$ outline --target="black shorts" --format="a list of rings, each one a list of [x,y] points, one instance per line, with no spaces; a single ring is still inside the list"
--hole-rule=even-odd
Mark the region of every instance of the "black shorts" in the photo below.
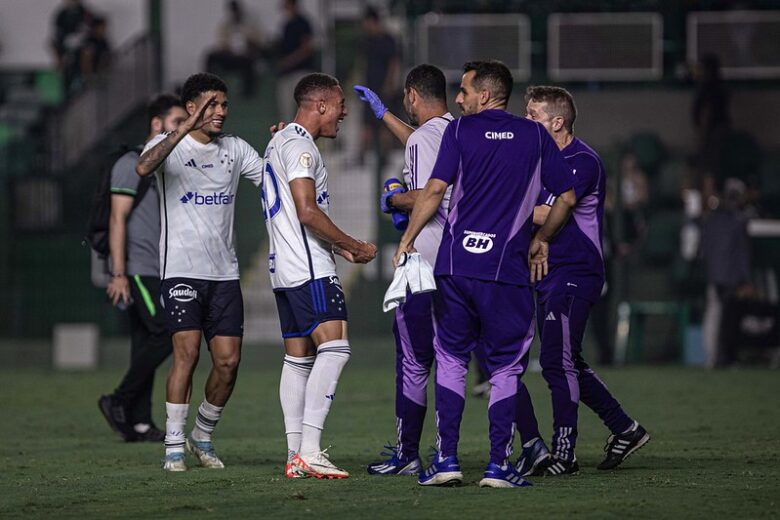
[[[208,343],[214,336],[223,336],[242,337],[244,316],[241,288],[238,280],[215,281],[185,278],[162,279],[161,290],[161,302],[165,311],[166,324],[170,334],[187,330],[202,330]]]
[[[343,291],[338,276],[328,276],[308,282],[300,286],[289,289],[278,289],[274,290],[283,338],[302,337],[308,336],[319,324],[333,320],[347,321],[347,310]]]

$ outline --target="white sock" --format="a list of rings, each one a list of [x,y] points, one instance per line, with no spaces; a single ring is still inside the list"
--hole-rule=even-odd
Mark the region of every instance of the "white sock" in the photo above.
[[[184,453],[185,439],[185,428],[187,419],[189,403],[179,404],[166,402],[166,425],[165,448],[166,455],[176,452]]]
[[[194,440],[200,442],[210,442],[212,433],[221,417],[224,407],[215,406],[211,404],[204,398],[198,409],[198,413],[196,417],[195,424],[191,435]]]
[[[288,447],[288,452],[298,453],[301,442],[306,386],[315,360],[315,356],[299,357],[285,355],[280,380],[279,395],[283,413]]]
[[[307,424],[302,424],[301,449],[300,453],[312,454],[321,451],[321,442],[322,428],[311,426]]]
[[[335,340],[321,344],[318,348],[313,367],[306,386],[302,433],[300,453],[310,454],[321,451],[320,440],[322,430],[331,405],[334,399],[339,377],[351,354],[348,340]]]
[[[638,428],[639,424],[637,421],[634,421],[631,426],[628,429],[621,433],[622,434],[626,434],[634,431]]]
[[[141,434],[142,434],[146,433],[151,427],[151,425],[147,423],[135,423],[133,427],[135,432]]]

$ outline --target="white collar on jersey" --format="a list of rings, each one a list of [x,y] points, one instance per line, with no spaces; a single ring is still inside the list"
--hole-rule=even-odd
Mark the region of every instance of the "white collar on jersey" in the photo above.
[[[308,138],[313,140],[311,135],[302,125],[293,122],[285,127],[285,129],[290,128],[297,134],[302,137]]]
[[[419,126],[422,127],[431,123],[438,119],[443,119],[449,122],[450,122],[454,120],[454,116],[449,112],[439,116],[434,116],[429,119]]]

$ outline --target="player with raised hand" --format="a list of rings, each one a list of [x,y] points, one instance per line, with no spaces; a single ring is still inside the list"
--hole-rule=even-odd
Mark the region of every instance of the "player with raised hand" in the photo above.
[[[415,131],[386,109],[377,95],[369,89],[359,85],[354,87],[361,100],[369,103],[376,117],[384,121],[391,131],[405,146],[404,185],[397,179],[388,179],[384,185],[398,185],[380,195],[380,205],[383,212],[401,212],[394,215],[406,215],[411,212],[423,186],[430,177],[446,127],[454,119],[447,109],[446,94],[446,80],[442,71],[431,65],[424,64],[413,68],[406,77],[403,104],[410,121],[418,127]],[[377,475],[406,474],[417,474],[422,467],[419,455],[419,444],[427,408],[427,384],[434,357],[431,293],[408,295],[405,303],[396,308],[393,329],[396,342],[396,392],[395,405],[397,436],[396,445],[391,447],[388,459],[368,465],[368,473]],[[441,201],[436,218],[427,223],[416,241],[416,249],[430,265],[434,265],[441,240],[449,201],[449,191]]]
[[[569,220],[549,246],[547,265],[549,274],[537,282],[537,318],[540,335],[540,364],[552,395],[553,424],[552,457],[546,455],[548,451],[540,436],[530,397],[525,386],[521,388],[520,395],[523,405],[518,407],[518,427],[523,443],[523,450],[517,464],[519,473],[556,475],[576,473],[579,467],[575,454],[578,418],[578,404],[580,400],[597,413],[612,433],[605,449],[607,456],[597,469],[612,469],[650,440],[649,434],[639,423],[628,416],[603,382],[582,358],[582,341],[591,307],[600,297],[605,278],[601,239],[606,185],[606,169],[597,153],[572,133],[577,111],[569,91],[559,87],[533,86],[526,90],[527,118],[541,123],[552,137],[575,174],[574,190],[578,201]],[[543,188],[534,213],[534,224],[542,226],[556,197]]]
[[[279,390],[288,447],[286,477],[347,478],[349,473],[333,464],[320,444],[323,427],[335,395],[340,375],[351,354],[347,333],[347,312],[344,295],[336,270],[334,253],[353,263],[367,263],[376,257],[376,246],[356,239],[343,232],[329,218],[330,195],[328,189],[328,173],[315,141],[321,137],[335,139],[341,122],[347,114],[343,92],[337,79],[325,74],[315,73],[301,78],[293,93],[298,110],[294,120],[286,125],[280,125],[266,148],[263,199],[264,216],[269,237],[269,271],[278,309],[285,352]]]
[[[167,381],[165,456],[162,467],[168,471],[186,471],[185,446],[206,468],[224,468],[212,445],[212,433],[234,388],[240,359],[243,330],[243,305],[233,233],[235,200],[239,179],[242,175],[258,185],[262,182],[263,161],[254,149],[241,138],[221,133],[228,114],[227,87],[221,79],[211,74],[195,74],[187,79],[182,90],[182,101],[189,116],[175,131],[160,135],[148,143],[135,169],[141,177],[155,173],[160,192],[161,231],[160,246],[161,293],[167,325],[173,341],[173,364]],[[211,355],[212,366],[191,435],[186,439],[185,431],[192,385],[192,376],[198,361],[201,340],[204,335]]]

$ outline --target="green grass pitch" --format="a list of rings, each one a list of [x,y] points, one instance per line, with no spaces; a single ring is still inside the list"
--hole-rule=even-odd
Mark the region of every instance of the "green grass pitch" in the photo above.
[[[286,447],[277,392],[280,367],[276,359],[242,369],[237,387],[214,439],[228,469],[221,471],[199,469],[190,458],[191,471],[181,474],[165,474],[159,466],[163,446],[122,443],[106,426],[96,407],[97,396],[112,389],[121,374],[117,369],[85,373],[60,373],[38,370],[0,370],[3,383],[0,454],[0,518],[112,518],[480,518],[749,518],[778,516],[780,497],[780,378],[775,370],[748,369],[714,372],[668,367],[648,367],[605,370],[601,374],[628,411],[650,431],[653,440],[615,472],[596,471],[607,432],[592,412],[582,407],[578,452],[580,475],[533,480],[532,488],[502,490],[481,489],[476,485],[487,459],[486,401],[468,398],[459,452],[466,482],[459,488],[421,488],[411,477],[368,477],[364,464],[375,460],[384,443],[394,438],[393,370],[386,353],[374,357],[356,347],[352,364],[346,368],[323,438],[335,462],[353,474],[345,481],[285,480],[282,470]],[[526,375],[544,431],[550,432],[549,396],[539,373]],[[163,425],[162,370],[155,395],[158,424]],[[429,420],[422,445],[433,444],[434,433]],[[196,395],[201,391],[205,372],[197,372]]]

